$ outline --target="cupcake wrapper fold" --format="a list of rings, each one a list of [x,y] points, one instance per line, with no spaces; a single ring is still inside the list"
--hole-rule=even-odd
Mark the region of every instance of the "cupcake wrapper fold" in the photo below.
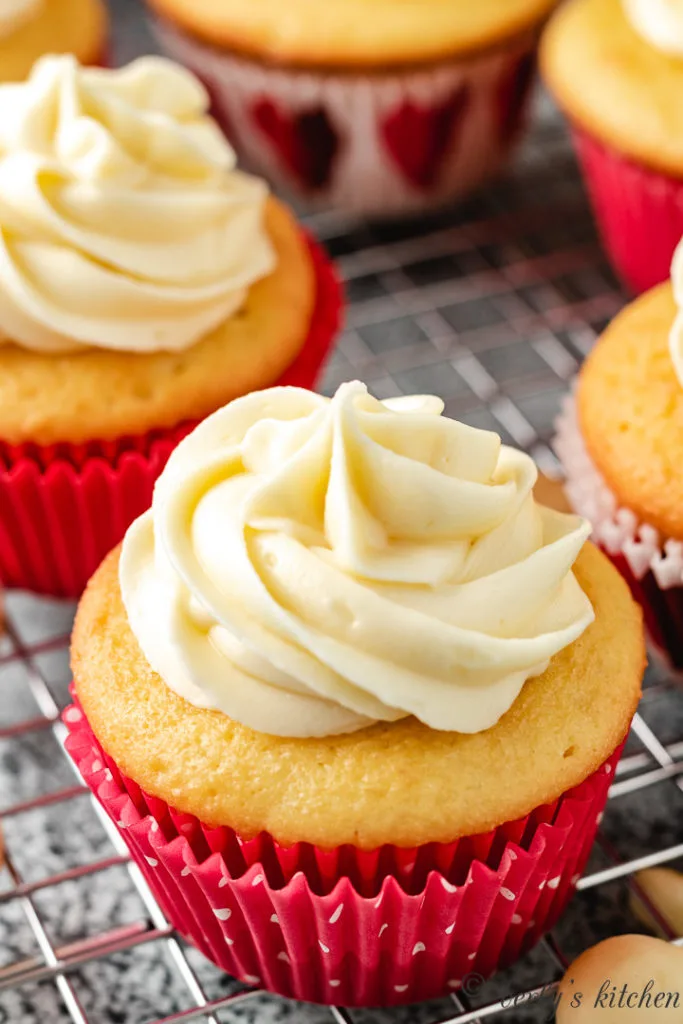
[[[652,643],[659,653],[677,670],[683,669],[683,543],[662,537],[653,526],[641,522],[631,510],[619,507],[617,499],[609,488],[588,454],[578,423],[574,396],[568,396],[557,422],[554,446],[566,477],[566,493],[575,511],[589,520],[593,528],[593,539],[611,559],[627,581],[635,598],[643,609],[646,626]]]
[[[213,100],[213,112],[244,161],[282,190],[307,203],[369,215],[425,210],[473,190],[497,171],[519,133],[535,65],[536,32],[515,38],[502,48],[468,58],[399,72],[377,71],[366,73],[296,70],[259,63],[207,46],[164,21],[152,22],[163,49],[203,80]]]
[[[303,1001],[351,1006],[392,1006],[430,999],[462,989],[473,991],[492,973],[514,961],[554,925],[572,894],[587,860],[622,747],[592,776],[556,801],[485,835],[410,850],[388,847],[366,852],[349,847],[327,850],[303,843],[287,849],[265,834],[247,841],[228,828],[213,829],[149,796],[123,774],[101,748],[77,702],[63,713],[70,734],[66,746],[83,778],[116,825],[171,924],[214,963],[243,982]]]
[[[632,292],[638,294],[666,280],[669,276],[673,253],[683,235],[683,180],[661,174],[627,158],[606,146],[576,126],[573,131],[575,146],[582,168],[605,249],[617,273]]]
[[[21,588],[58,597],[77,598],[104,556],[121,541],[129,525],[150,506],[154,484],[176,444],[196,425],[187,421],[167,430],[154,431],[142,436],[75,444],[13,446],[0,441],[0,580],[6,587]],[[308,238],[317,279],[317,298],[309,335],[301,352],[278,383],[313,388],[329,353],[341,319],[341,291],[333,269],[320,247]]]

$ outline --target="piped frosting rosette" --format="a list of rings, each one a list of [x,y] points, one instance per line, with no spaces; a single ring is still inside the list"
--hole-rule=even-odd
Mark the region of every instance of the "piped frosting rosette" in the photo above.
[[[361,383],[343,384],[332,400],[295,388],[278,388],[241,398],[209,418],[178,446],[157,484],[152,508],[128,530],[119,566],[122,593],[130,624],[147,659],[170,688],[197,706],[214,708],[259,732],[298,737],[333,735],[413,715],[433,729],[472,732],[488,729],[510,708],[527,679],[543,672],[554,655],[575,640],[593,619],[592,608],[571,570],[590,529],[584,521],[536,505],[532,494],[538,472],[528,455],[502,445],[498,436],[442,417],[443,402],[431,396],[375,401]]]
[[[203,86],[185,70],[163,59],[147,56],[118,71],[80,67],[71,56],[47,56],[37,62],[28,81],[0,85],[0,339],[46,354],[91,347],[139,353],[186,350],[241,308],[250,285],[273,271],[276,256],[262,221],[267,190],[264,183],[236,170],[236,157],[215,122],[208,116],[209,98]]]

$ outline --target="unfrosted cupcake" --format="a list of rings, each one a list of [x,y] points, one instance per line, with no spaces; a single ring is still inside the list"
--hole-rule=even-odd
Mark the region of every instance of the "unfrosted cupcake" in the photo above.
[[[575,141],[606,249],[623,281],[635,292],[643,291],[667,279],[672,255],[683,232],[683,127],[680,110],[680,96],[683,89],[683,2],[679,0],[568,0],[553,17],[541,43],[541,68],[545,79],[573,126]]]
[[[472,971],[486,976],[522,954],[555,922],[582,872],[640,691],[644,657],[640,612],[609,560],[584,542],[590,526],[578,518],[538,506],[532,494],[537,472],[529,456],[501,445],[498,436],[445,419],[437,398],[415,397],[378,403],[358,384],[343,385],[332,400],[298,389],[273,389],[238,400],[206,421],[178,446],[156,486],[153,505],[95,574],[80,604],[72,645],[75,705],[66,711],[69,752],[119,829],[169,918],[205,955],[242,980],[299,999],[354,1005],[405,1003],[457,990]]]
[[[680,463],[683,438],[683,246],[673,261],[672,280],[652,289],[622,311],[599,340],[580,372],[575,397],[569,399],[559,423],[556,445],[567,476],[567,491],[575,509],[593,523],[595,538],[623,571],[641,605],[653,640],[678,669],[683,668],[683,474]]]
[[[423,208],[463,195],[497,172],[519,131],[532,74],[539,28],[556,0],[423,0],[419,3],[398,3],[394,0],[304,0],[245,3],[240,0],[151,0],[162,46],[204,79],[214,98],[215,109],[230,138],[252,166],[282,188],[307,201],[374,215]]]
[[[101,64],[106,62],[108,23],[105,7],[101,0],[3,0],[0,4],[0,82],[18,81],[26,77],[37,59],[46,54],[72,53],[82,64]]]
[[[236,171],[234,155],[214,121],[207,116],[208,99],[202,86],[185,70],[158,58],[145,58],[119,71],[84,69],[69,57],[41,59],[26,83],[0,86],[0,580],[56,595],[78,595],[99,562],[151,500],[152,486],[174,444],[195,422],[238,395],[279,381],[312,386],[336,331],[340,304],[337,285],[328,263],[284,206],[268,196],[265,183]]]

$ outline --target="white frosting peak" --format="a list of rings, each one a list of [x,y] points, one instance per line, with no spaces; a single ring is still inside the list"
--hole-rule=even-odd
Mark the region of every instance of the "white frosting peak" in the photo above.
[[[667,54],[679,57],[683,56],[683,0],[623,0],[625,11],[634,29],[646,42]]]
[[[208,95],[194,76],[168,61],[148,56],[116,71],[80,67],[71,56],[41,58],[26,82],[0,86],[0,337],[42,352],[61,352],[91,346],[136,352],[186,349],[237,310],[251,284],[273,270],[274,254],[263,224],[265,185],[236,171],[233,152],[208,114]]]
[[[544,671],[553,655],[576,639],[593,619],[592,608],[571,570],[590,529],[585,521],[537,506],[531,493],[538,473],[529,456],[502,445],[498,436],[442,417],[443,402],[431,396],[377,402],[360,383],[344,384],[332,400],[295,388],[275,388],[237,400],[205,421],[176,449],[157,484],[152,509],[129,529],[120,561],[121,588],[129,622],[148,661],[174,691],[196,705],[213,708],[261,732],[298,737],[343,733],[413,715],[436,730],[475,732],[489,728],[510,708],[527,679]]]

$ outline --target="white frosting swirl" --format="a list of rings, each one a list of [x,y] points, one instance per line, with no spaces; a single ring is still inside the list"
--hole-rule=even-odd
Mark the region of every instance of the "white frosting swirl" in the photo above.
[[[43,5],[43,0],[0,0],[0,39],[6,39],[22,26],[35,18]]]
[[[625,12],[634,29],[647,43],[668,54],[679,57],[683,56],[683,0],[623,0]]]
[[[170,688],[197,706],[213,708],[260,732],[295,737],[331,735],[413,715],[435,730],[477,732],[492,726],[512,705],[527,678],[543,672],[554,655],[577,638],[593,619],[592,607],[570,569],[590,530],[586,521],[537,506],[531,493],[538,473],[529,456],[501,444],[498,436],[442,417],[443,402],[430,396],[376,402],[361,383],[344,384],[332,400],[296,388],[276,388],[239,399],[206,420],[177,448],[157,484],[152,508],[128,530],[120,562],[120,583],[130,624],[148,661]]]
[[[194,76],[168,61],[148,56],[118,71],[79,67],[71,56],[59,56],[40,59],[27,82],[0,86],[0,337],[41,352],[60,352],[91,346],[142,353],[186,349],[240,308],[249,286],[274,268],[274,253],[263,224],[265,184],[235,171],[235,155],[208,114],[208,96]]]

